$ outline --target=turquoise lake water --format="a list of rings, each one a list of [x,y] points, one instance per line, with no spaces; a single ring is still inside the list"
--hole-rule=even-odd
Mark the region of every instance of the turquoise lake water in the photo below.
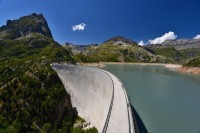
[[[191,75],[187,74],[182,74],[175,72],[171,71],[165,67],[159,66],[130,65],[124,65],[120,64],[118,65],[110,64],[102,68],[117,76],[122,82],[126,89],[127,93],[130,98],[131,102],[142,120],[149,133],[200,133],[200,76]]]

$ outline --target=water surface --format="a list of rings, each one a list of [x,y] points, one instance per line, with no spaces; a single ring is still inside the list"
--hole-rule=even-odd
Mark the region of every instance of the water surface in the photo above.
[[[161,66],[152,66],[136,65],[108,64],[104,69],[114,74],[121,80],[125,87],[130,98],[131,102],[141,118],[149,133],[200,133],[200,76],[181,74],[169,70]]]

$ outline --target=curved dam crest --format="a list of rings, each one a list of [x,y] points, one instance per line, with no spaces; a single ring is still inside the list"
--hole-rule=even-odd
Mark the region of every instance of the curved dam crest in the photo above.
[[[83,118],[93,126],[97,128],[99,132],[105,132],[112,133],[116,132],[131,133],[135,132],[134,129],[134,124],[129,101],[126,93],[124,88],[122,84],[115,76],[108,72],[97,68],[77,66],[64,64],[51,64],[52,68],[56,71],[64,86],[66,90],[71,97],[72,106],[76,108],[79,116]]]

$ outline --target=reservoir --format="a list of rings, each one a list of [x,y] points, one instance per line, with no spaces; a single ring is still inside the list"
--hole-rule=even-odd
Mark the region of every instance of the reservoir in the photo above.
[[[126,90],[132,104],[139,115],[149,133],[200,133],[200,76],[187,74],[181,74],[177,72],[172,71],[168,69],[163,66],[153,66],[122,64],[107,64],[103,69],[107,70],[117,76],[122,82]]]

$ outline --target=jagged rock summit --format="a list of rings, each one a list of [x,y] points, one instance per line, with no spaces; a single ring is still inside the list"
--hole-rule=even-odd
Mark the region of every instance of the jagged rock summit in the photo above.
[[[122,36],[116,36],[118,37],[114,37],[104,42],[104,43],[108,43],[119,44],[128,44],[132,45],[133,44],[137,44],[137,43],[129,39]]]
[[[200,39],[190,39],[192,40],[186,39],[179,39],[177,40],[167,40],[162,43],[163,46],[173,46],[178,50],[186,49],[191,48],[200,48]]]
[[[48,26],[47,22],[44,17],[43,14],[39,14],[33,13],[33,14],[26,16],[24,16],[18,19],[14,20],[8,20],[6,24],[1,27],[0,28],[0,40],[5,39],[15,39],[29,35],[31,33],[38,33],[48,37],[53,38],[50,30]]]
[[[66,42],[66,43],[62,45],[62,47],[70,51],[74,54],[78,54],[83,53],[88,49],[86,48],[98,46],[98,44],[94,44],[82,45],[77,45],[70,43]]]

